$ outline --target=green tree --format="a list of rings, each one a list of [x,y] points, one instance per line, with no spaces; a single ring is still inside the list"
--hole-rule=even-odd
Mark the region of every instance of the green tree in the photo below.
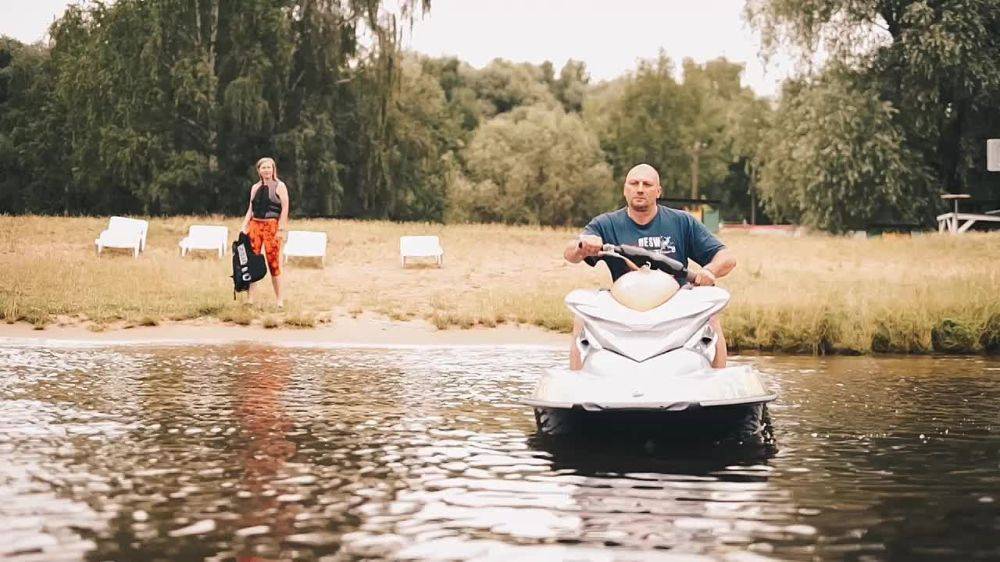
[[[618,192],[596,137],[577,115],[565,113],[560,107],[525,106],[495,117],[481,126],[462,155],[466,165],[466,176],[457,178],[449,194],[449,215],[452,220],[539,224],[546,225],[580,225],[596,214],[613,207]]]
[[[479,99],[472,87],[472,77],[477,72],[471,66],[454,57],[438,58],[421,57],[424,72],[436,78],[446,98],[448,119],[457,123],[459,128],[454,139],[458,146],[463,146],[481,121],[486,112],[492,110],[488,103]]]
[[[399,207],[390,188],[400,185],[389,148],[398,140],[394,109],[400,91],[399,22],[430,3],[406,0],[395,15],[386,11],[379,0],[253,0],[237,3],[214,0],[125,0],[72,6],[51,29],[52,50],[38,53],[33,82],[23,84],[3,107],[1,119],[22,119],[11,131],[45,128],[52,140],[40,134],[30,141],[5,134],[5,146],[24,152],[30,149],[57,158],[69,193],[55,200],[64,212],[136,212],[157,213],[233,211],[245,205],[247,187],[253,178],[253,162],[262,155],[275,156],[300,214],[358,214],[364,216],[396,216]],[[19,184],[38,182],[47,176],[45,168],[21,159]],[[31,119],[18,109],[32,92],[37,116]],[[425,183],[405,184],[415,192]]]
[[[518,106],[539,105],[552,108],[561,105],[547,85],[545,74],[542,68],[528,63],[514,63],[501,59],[495,59],[482,69],[474,72],[469,78],[469,82],[478,99],[484,102],[484,117],[490,117],[510,111]]]
[[[554,75],[554,69],[551,63],[547,61],[541,65],[544,78],[555,98],[561,103],[564,110],[568,112],[578,112],[582,111],[583,101],[587,91],[590,78],[584,62],[570,59],[561,68],[558,79]]]
[[[614,177],[619,178],[636,163],[646,162],[660,170],[665,195],[680,195],[689,192],[683,180],[690,165],[686,140],[682,135],[683,121],[689,117],[681,87],[673,77],[674,69],[672,61],[662,53],[657,59],[640,61],[638,68],[623,84],[621,95],[606,105],[606,116],[594,124],[601,139],[601,144],[613,166]]]
[[[391,112],[394,139],[389,158],[389,168],[392,172],[389,188],[393,193],[387,215],[395,219],[410,220],[442,220],[445,211],[447,185],[456,170],[454,152],[461,125],[449,113],[444,93],[435,77],[424,72],[420,61],[412,56],[402,62],[400,91],[393,101]]]
[[[7,37],[0,37],[0,213],[49,213],[60,212],[72,203],[64,139],[61,135],[61,122],[63,117],[53,103],[52,88],[53,79],[47,53],[41,46],[27,46]]]
[[[683,133],[686,142],[693,147],[698,142],[698,195],[720,200],[723,218],[736,221],[750,217],[750,207],[755,204],[751,197],[764,134],[770,125],[771,110],[767,101],[759,97],[749,88],[742,86],[741,81],[744,66],[721,58],[698,64],[688,59],[683,62],[683,89],[690,100],[692,120],[686,123]],[[694,183],[688,174],[684,179],[689,184]]]
[[[791,220],[833,232],[862,228],[876,220],[911,219],[918,211],[921,203],[912,197],[913,192],[921,192],[930,180],[930,174],[916,153],[902,148],[903,131],[894,118],[897,112],[890,102],[881,101],[877,92],[854,87],[849,79],[830,72],[816,83],[794,83],[786,86],[781,107],[775,118],[776,123],[763,140],[762,158],[765,163],[758,186],[772,216]]]
[[[759,130],[767,125],[769,109],[766,103],[740,84],[743,66],[720,58],[701,64],[686,59],[683,63],[683,81],[679,82],[674,78],[674,67],[669,58],[662,52],[657,59],[641,61],[635,72],[622,79],[597,86],[588,92],[582,115],[597,133],[614,169],[615,177],[622,177],[628,169],[640,162],[647,162],[660,170],[665,197],[687,197],[692,195],[695,173],[697,173],[698,196],[722,200],[724,217],[738,220],[747,215],[750,190],[759,143]]]
[[[880,101],[890,102],[895,110],[892,122],[899,135],[899,159],[908,160],[912,151],[932,169],[933,183],[922,182],[907,195],[920,203],[919,216],[929,223],[941,204],[936,195],[941,190],[966,192],[987,199],[1000,199],[1000,188],[994,178],[988,177],[984,169],[984,139],[1000,129],[1000,44],[1000,13],[994,0],[750,0],[746,6],[749,18],[762,33],[765,50],[772,52],[780,44],[796,45],[805,56],[822,44],[830,54],[832,68],[849,68],[856,88],[865,93],[875,92]],[[822,163],[822,154],[803,154],[818,170]],[[867,103],[854,106],[867,112]]]

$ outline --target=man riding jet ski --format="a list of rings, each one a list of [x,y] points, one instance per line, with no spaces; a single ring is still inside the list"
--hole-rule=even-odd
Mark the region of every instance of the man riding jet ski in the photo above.
[[[717,279],[729,274],[736,266],[736,257],[691,214],[657,204],[662,191],[658,172],[649,164],[640,164],[629,170],[622,190],[627,207],[595,217],[586,227],[578,239],[571,242],[564,252],[565,259],[573,264],[583,261],[592,266],[603,260],[608,267],[615,282],[630,269],[621,259],[608,259],[600,253],[604,244],[635,246],[658,253],[684,264],[690,259],[703,267],[689,280],[674,274],[675,278],[681,286],[689,282],[696,286],[714,286]],[[719,368],[726,366],[727,354],[725,340],[720,323],[713,316],[712,327],[719,334],[713,366]],[[570,369],[580,369],[580,364],[575,349],[571,348]],[[574,336],[578,334],[581,327],[579,321],[574,324]]]
[[[565,300],[575,317],[570,369],[549,369],[526,404],[534,406],[539,432],[553,435],[621,429],[699,436],[750,438],[762,432],[765,403],[776,398],[767,392],[750,366],[725,368],[725,343],[715,317],[729,302],[729,293],[714,286],[715,277],[727,274],[736,264],[723,245],[690,215],[655,204],[660,192],[658,176],[653,168],[642,164],[629,172],[624,189],[628,207],[596,218],[565,253],[570,262],[606,260],[616,282],[611,292],[575,290]],[[688,257],[703,265],[701,272],[689,272],[685,264]],[[626,240],[631,243],[599,244],[599,251],[592,251],[598,240]],[[681,283],[695,287],[676,290]]]

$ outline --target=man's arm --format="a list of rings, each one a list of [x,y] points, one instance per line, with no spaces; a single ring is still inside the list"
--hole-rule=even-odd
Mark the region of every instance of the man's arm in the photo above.
[[[716,279],[728,275],[736,266],[736,258],[732,251],[724,247],[717,251],[712,260],[701,269],[697,274],[694,284],[699,286],[706,285],[714,285]]]
[[[736,256],[699,221],[689,214],[684,214],[688,221],[689,235],[688,242],[690,250],[688,256],[703,268],[697,272],[694,284],[698,286],[709,285],[714,285],[716,279],[727,275],[736,265]]]
[[[584,234],[575,239],[570,241],[564,251],[564,258],[571,263],[578,263],[588,257],[596,256],[601,250],[603,246],[603,241],[599,236],[588,234]]]
[[[575,239],[569,242],[564,251],[564,258],[571,263],[579,263],[587,258],[596,257],[603,248],[603,231],[599,223],[601,217],[597,217],[588,223],[581,234]],[[588,265],[594,265],[593,261],[589,260]]]

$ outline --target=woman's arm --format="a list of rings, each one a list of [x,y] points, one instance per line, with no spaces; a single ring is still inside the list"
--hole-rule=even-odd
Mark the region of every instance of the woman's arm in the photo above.
[[[259,187],[260,183],[259,182],[250,187],[250,202],[246,213],[240,229],[242,232],[246,233],[248,229],[248,224],[252,217],[252,203],[255,192],[258,187]]]
[[[284,241],[287,236],[287,227],[290,201],[286,185],[282,181],[278,186],[276,193],[282,204],[282,208],[278,223],[278,227],[281,239]]]

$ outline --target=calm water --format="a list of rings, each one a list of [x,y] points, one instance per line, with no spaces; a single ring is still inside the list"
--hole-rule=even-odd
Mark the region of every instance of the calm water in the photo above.
[[[829,559],[833,560],[1000,559],[1000,361],[979,359],[750,358],[781,397],[771,409],[778,450],[680,450],[660,444],[581,444],[558,446],[535,439],[531,410],[516,403],[529,392],[539,370],[563,362],[562,351],[493,349],[313,349],[242,346],[49,348],[0,346],[0,555],[26,560],[342,560],[362,558],[449,559],[695,560]]]

